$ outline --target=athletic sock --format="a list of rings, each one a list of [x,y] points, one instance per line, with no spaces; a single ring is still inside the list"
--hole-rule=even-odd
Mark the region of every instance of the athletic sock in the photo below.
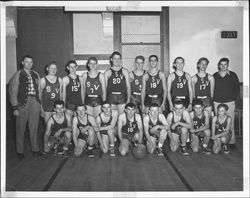
[[[164,145],[162,143],[158,143],[158,147],[160,148]]]
[[[204,144],[203,142],[203,147],[206,148],[207,148],[207,144]]]
[[[93,146],[88,146],[88,150],[92,150],[93,148]]]

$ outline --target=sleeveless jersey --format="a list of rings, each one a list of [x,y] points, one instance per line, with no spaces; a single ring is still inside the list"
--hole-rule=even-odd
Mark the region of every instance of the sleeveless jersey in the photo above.
[[[91,126],[91,123],[89,122],[88,115],[87,116],[87,120],[86,124],[83,124],[80,120],[78,116],[77,115],[78,124],[77,122],[77,127],[80,131],[81,126],[83,128],[87,126]]]
[[[110,69],[112,73],[110,77],[107,82],[107,93],[116,92],[121,92],[127,94],[127,90],[126,81],[125,77],[122,71],[123,68],[119,69],[121,70],[115,71],[110,68]]]
[[[58,78],[58,76],[55,83],[51,83],[45,76],[45,86],[42,93],[42,106],[45,112],[51,112],[53,109],[54,103],[56,100],[60,100],[60,84]]]
[[[110,125],[112,120],[112,113],[109,120],[107,121],[109,122],[104,122],[101,116],[101,112],[99,115],[101,123],[101,127],[105,127]]]
[[[69,76],[69,82],[67,86],[66,87],[66,103],[72,104],[75,105],[80,105],[82,103],[81,96],[81,84],[79,78],[79,76],[76,77],[76,79],[72,79],[69,75],[68,78]]]
[[[126,116],[126,123],[123,127],[122,125],[122,133],[129,134],[134,134],[139,131],[137,122],[136,121],[135,115],[133,121],[131,121],[127,118],[127,114]]]
[[[184,72],[182,76],[179,76],[175,73],[177,72],[174,72],[175,76],[175,78],[172,83],[171,86],[171,91],[172,97],[181,96],[189,96],[188,84],[188,80],[186,79],[185,72]]]
[[[179,122],[181,122],[185,123],[185,121],[183,117],[183,113],[181,116],[181,118]],[[173,112],[172,123],[173,125],[175,123],[174,118],[174,114]]]
[[[208,75],[207,73],[205,77],[199,77],[198,73],[197,75],[196,73],[197,79],[197,81],[195,85],[195,95],[198,96],[210,96],[211,94],[210,85],[210,81],[208,79]]]
[[[55,121],[54,116],[52,116],[53,122],[54,122],[51,127],[51,133],[52,131],[51,136],[53,136],[59,129],[66,128],[67,128],[67,121],[65,113],[64,114],[64,120],[61,124],[56,122],[56,119]]]
[[[139,76],[138,76],[133,72],[135,71],[132,71],[134,78],[134,79],[131,83],[131,91],[132,95],[135,91],[135,93],[141,93],[142,87],[142,79],[143,75]]]
[[[195,114],[194,112],[193,125],[194,123],[194,129],[198,129],[204,126],[205,126],[205,117],[204,112],[201,118],[198,118]]]
[[[159,119],[159,115],[156,122],[156,124],[153,123],[150,117],[149,118],[149,129],[152,129],[154,126],[159,125],[163,125],[161,121]]]
[[[227,121],[228,115],[225,120],[221,125],[217,116],[217,119],[215,125],[215,135],[225,132],[225,130],[227,126]]]
[[[159,76],[159,72],[158,71],[157,75],[153,76],[148,73],[149,78],[148,79],[146,83],[146,94],[149,95],[154,95],[163,94],[163,88],[162,81]]]
[[[92,78],[90,77],[88,71],[87,73],[86,86],[86,95],[102,95],[102,88],[101,83],[99,78],[100,76],[100,71],[98,74],[95,78]]]

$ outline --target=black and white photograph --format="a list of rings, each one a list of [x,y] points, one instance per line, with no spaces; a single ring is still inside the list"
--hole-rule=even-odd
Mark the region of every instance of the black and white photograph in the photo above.
[[[249,24],[249,1],[240,1],[40,1],[1,1],[1,170],[1,197],[249,197]]]

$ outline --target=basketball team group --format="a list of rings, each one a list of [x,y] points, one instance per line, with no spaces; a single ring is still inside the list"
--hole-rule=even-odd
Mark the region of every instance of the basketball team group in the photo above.
[[[203,57],[198,60],[196,66],[192,66],[198,72],[192,76],[184,71],[185,61],[183,57],[177,57],[173,62],[174,71],[167,76],[159,68],[158,56],[154,55],[148,56],[148,71],[144,70],[145,58],[141,56],[136,56],[134,62],[134,69],[130,73],[122,64],[122,55],[116,51],[110,55],[110,68],[106,69],[104,73],[98,70],[98,61],[96,57],[90,57],[86,63],[87,71],[80,76],[76,73],[78,68],[77,61],[69,60],[65,67],[67,75],[62,78],[57,75],[57,62],[50,62],[45,68],[46,75],[40,78],[38,73],[32,69],[33,65],[33,58],[29,55],[24,56],[21,61],[22,68],[15,73],[9,82],[9,98],[13,109],[13,113],[16,118],[16,143],[17,155],[20,159],[24,158],[26,125],[28,124],[31,148],[34,155],[39,156],[52,153],[65,155],[69,155],[69,147],[73,147],[70,153],[79,158],[85,151],[88,157],[95,157],[93,149],[100,149],[102,153],[106,153],[113,157],[118,154],[124,156],[133,148],[140,150],[147,150],[148,153],[160,156],[164,155],[163,144],[169,146],[169,152],[181,151],[182,155],[189,155],[193,152],[201,152],[205,154],[230,153],[230,149],[236,149],[235,143],[234,120],[235,102],[240,93],[239,81],[236,73],[229,70],[229,58],[221,58],[218,62],[218,70],[212,75],[205,72],[210,62],[207,58]],[[38,129],[40,115],[44,118],[46,129],[43,135],[43,149],[39,148]]]

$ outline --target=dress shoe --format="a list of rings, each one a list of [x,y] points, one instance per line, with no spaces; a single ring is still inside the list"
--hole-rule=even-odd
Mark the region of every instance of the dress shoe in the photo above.
[[[23,159],[24,158],[24,154],[22,153],[17,153],[17,155],[19,159]]]
[[[42,156],[43,154],[43,153],[39,151],[37,152],[33,152],[33,155],[36,156]]]

